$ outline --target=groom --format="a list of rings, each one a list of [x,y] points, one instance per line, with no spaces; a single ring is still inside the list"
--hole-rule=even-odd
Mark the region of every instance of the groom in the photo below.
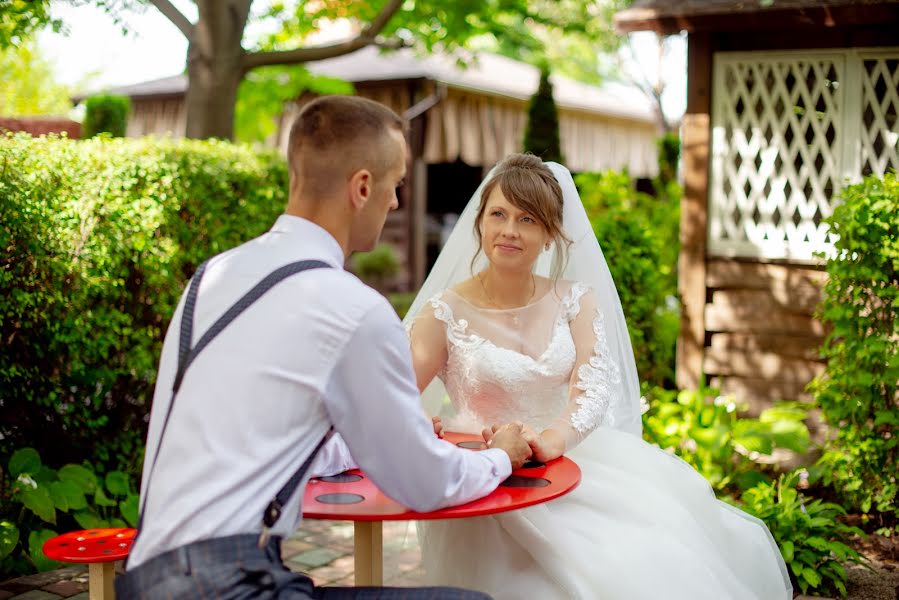
[[[348,253],[373,249],[389,211],[398,208],[396,192],[406,173],[406,147],[401,118],[382,105],[355,97],[323,97],[306,105],[291,129],[289,150],[290,183],[288,208],[268,233],[213,258],[199,268],[176,311],[164,342],[151,415],[143,473],[139,533],[130,554],[127,573],[115,582],[121,598],[271,597],[284,598],[485,598],[480,594],[449,588],[411,589],[315,588],[308,576],[288,571],[280,559],[280,540],[295,530],[308,469],[318,453],[317,472],[338,471],[349,462],[348,452],[384,492],[415,511],[427,511],[480,498],[491,491],[531,454],[517,424],[499,429],[486,452],[467,452],[438,439],[420,407],[407,338],[388,301],[342,269]]]

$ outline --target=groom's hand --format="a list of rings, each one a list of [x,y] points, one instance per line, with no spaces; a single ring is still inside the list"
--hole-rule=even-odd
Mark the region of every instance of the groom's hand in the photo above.
[[[517,422],[507,424],[502,426],[484,430],[484,437],[487,444],[488,448],[498,448],[504,450],[509,457],[513,469],[521,467],[531,455],[531,450],[526,440],[522,434],[522,424]]]

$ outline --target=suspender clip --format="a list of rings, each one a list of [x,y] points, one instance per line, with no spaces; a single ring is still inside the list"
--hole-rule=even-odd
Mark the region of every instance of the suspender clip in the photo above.
[[[270,531],[267,526],[263,526],[263,527],[258,540],[258,548],[265,549],[268,544],[270,537]]]

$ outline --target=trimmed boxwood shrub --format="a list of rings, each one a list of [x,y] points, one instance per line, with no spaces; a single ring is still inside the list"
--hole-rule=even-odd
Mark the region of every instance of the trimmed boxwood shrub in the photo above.
[[[130,112],[131,106],[130,98],[125,96],[109,95],[98,95],[87,98],[85,105],[85,116],[83,124],[83,138],[90,138],[105,132],[112,137],[124,137],[126,133],[128,117]]]
[[[184,284],[202,260],[268,230],[285,205],[288,175],[282,158],[225,142],[97,138],[83,141],[12,136],[0,139],[0,401],[0,464],[5,464],[15,449],[33,445],[48,466],[89,460],[100,473],[117,468],[132,474],[138,471],[162,338]]]

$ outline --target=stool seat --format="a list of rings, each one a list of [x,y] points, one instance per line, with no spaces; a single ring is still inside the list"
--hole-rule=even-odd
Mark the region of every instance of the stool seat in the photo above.
[[[62,562],[83,563],[111,562],[125,559],[128,555],[137,530],[129,528],[104,528],[83,530],[66,533],[47,540],[43,546],[43,552],[48,558]]]
[[[45,542],[42,549],[46,557],[61,562],[89,564],[89,600],[114,600],[115,596],[113,581],[115,574],[115,562],[128,557],[136,532],[133,528],[101,528],[69,532],[50,539]]]

